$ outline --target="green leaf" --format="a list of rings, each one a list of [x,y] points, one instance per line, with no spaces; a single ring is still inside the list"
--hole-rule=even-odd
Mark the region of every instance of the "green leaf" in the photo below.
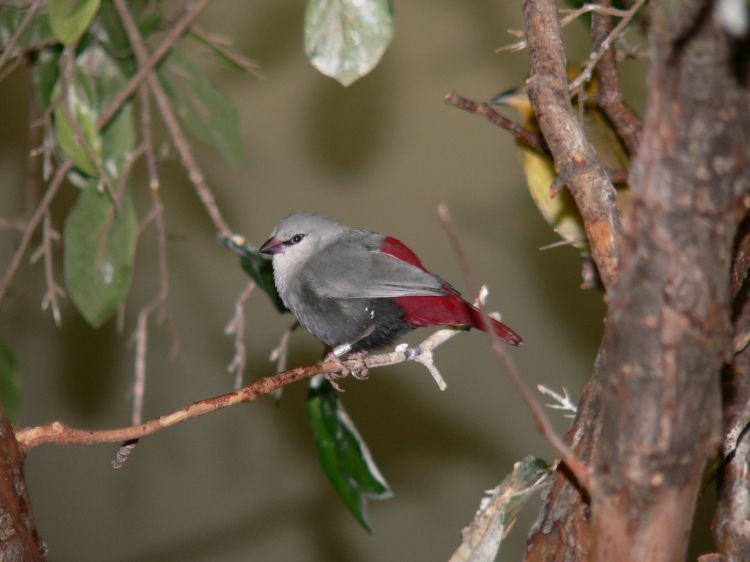
[[[470,525],[462,530],[463,541],[448,562],[477,562],[496,559],[503,540],[511,529],[522,507],[542,486],[555,469],[543,460],[532,456],[527,456],[522,461],[515,463],[513,472],[508,476],[481,501],[480,507]]]
[[[313,66],[325,75],[335,78],[343,85],[347,86],[368,73],[377,65],[394,35],[394,23],[390,0],[308,0],[305,16],[305,51]]]
[[[228,248],[239,255],[241,259],[241,265],[243,269],[269,297],[276,308],[281,313],[288,312],[276,289],[273,276],[272,261],[266,255],[258,253],[249,245],[244,237],[237,235],[222,237],[221,242]]]
[[[128,77],[134,75],[137,70],[137,62],[131,47],[129,39],[119,16],[116,11],[112,0],[102,0],[97,20],[103,32],[100,37],[105,47],[112,57],[117,60],[123,70]],[[146,38],[152,34],[163,20],[162,15],[159,11],[162,7],[162,3],[149,0],[129,0],[128,6],[142,37]]]
[[[178,51],[174,51],[158,70],[159,77],[164,88],[174,105],[180,120],[193,136],[215,149],[233,166],[238,166],[243,162],[245,155],[244,143],[241,134],[237,109],[229,98],[215,86],[213,81],[209,78],[185,56]]]
[[[188,35],[193,40],[207,48],[215,55],[218,60],[237,70],[257,74],[259,69],[259,65],[253,61],[236,52],[227,44],[223,41],[218,40],[191,30]]]
[[[126,77],[114,59],[101,46],[90,46],[76,60],[76,68],[75,79],[68,83],[65,99],[69,115],[76,120],[100,167],[104,169],[112,180],[120,176],[134,149],[135,143],[135,134],[131,104],[127,103],[101,132],[97,132],[97,123],[102,113],[109,105],[126,82]],[[61,148],[73,161],[78,169],[89,176],[98,176],[98,167],[75,136],[73,128],[63,107],[59,107],[54,112],[56,137]],[[52,95],[54,100],[59,94],[60,85],[59,81]]]
[[[100,0],[48,0],[47,4],[50,23],[55,36],[66,46],[76,42],[91,24],[99,8]]]
[[[34,62],[31,66],[34,90],[43,109],[46,110],[50,108],[53,99],[53,92],[59,76],[59,68],[60,48],[44,48],[38,53]]]
[[[392,492],[373,460],[367,446],[341,404],[336,391],[321,375],[311,379],[307,403],[307,411],[314,433],[324,471],[351,512],[366,530],[370,531],[365,512],[367,499],[385,499],[392,496]]]
[[[20,377],[14,356],[8,347],[0,341],[0,400],[9,418],[13,419],[17,415],[21,400]]]
[[[134,207],[128,190],[122,194],[118,210],[107,195],[96,190],[96,182],[92,180],[82,190],[73,208],[66,218],[64,229],[64,272],[66,285],[72,300],[86,321],[94,327],[98,327],[111,317],[128,292],[131,282],[137,234],[137,221]]]
[[[34,18],[22,34],[17,43],[16,48],[32,50],[40,48],[54,38],[48,19],[47,14],[43,12],[39,12]],[[4,5],[0,7],[0,47],[0,51],[4,51],[5,47],[12,37],[14,37],[19,26],[28,12],[28,8],[19,9],[11,6]]]
[[[97,176],[97,167],[93,158],[101,162],[101,149],[102,141],[96,127],[97,113],[92,105],[90,77],[82,77],[73,84],[69,84],[68,93],[62,103],[66,103],[69,114],[63,109],[62,104],[54,111],[55,127],[55,132],[58,144],[79,170],[90,176]],[[87,151],[76,135],[74,127],[69,118],[74,119],[91,151]],[[59,81],[57,87],[53,92],[53,99],[57,99],[59,92]]]

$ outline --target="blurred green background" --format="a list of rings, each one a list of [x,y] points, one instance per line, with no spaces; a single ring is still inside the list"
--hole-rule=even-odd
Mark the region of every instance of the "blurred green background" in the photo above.
[[[247,146],[244,166],[232,170],[209,150],[195,143],[201,164],[229,225],[259,245],[279,219],[294,210],[307,209],[332,215],[349,225],[390,233],[408,243],[431,269],[465,290],[459,266],[434,212],[438,202],[448,203],[476,277],[490,286],[489,308],[501,310],[504,320],[525,338],[526,345],[511,352],[529,383],[568,388],[576,401],[589,374],[603,323],[601,295],[580,290],[580,261],[574,249],[538,250],[557,239],[537,213],[526,191],[511,137],[480,118],[442,104],[450,89],[482,101],[523,81],[527,71],[527,54],[494,54],[496,48],[514,41],[505,30],[523,28],[519,5],[513,2],[422,0],[395,3],[396,38],[375,72],[346,89],[315,71],[304,57],[302,41],[303,2],[238,1],[214,3],[199,20],[203,28],[233,37],[239,51],[260,62],[265,81],[222,68],[207,57],[196,57],[238,105]],[[28,483],[39,528],[54,561],[273,560],[345,561],[446,560],[460,542],[460,532],[473,515],[485,490],[495,486],[527,453],[551,459],[552,454],[481,333],[472,332],[453,339],[438,351],[438,364],[449,388],[441,393],[421,365],[410,364],[374,371],[368,382],[345,381],[344,402],[395,493],[394,499],[370,503],[371,536],[362,530],[339,499],[321,469],[304,410],[305,384],[288,388],[279,404],[267,399],[194,420],[142,441],[122,471],[110,469],[116,446],[74,447],[43,446],[31,452],[26,463]],[[25,263],[3,307],[0,336],[15,353],[23,374],[23,404],[17,423],[32,426],[58,419],[77,427],[106,428],[129,424],[133,353],[128,344],[138,310],[159,291],[153,228],[139,240],[134,284],[128,302],[124,335],[118,334],[113,320],[96,332],[84,324],[68,301],[64,301],[62,330],[38,307],[44,291],[42,266]],[[232,355],[232,339],[222,333],[246,279],[235,257],[215,242],[213,229],[178,163],[172,161],[161,168],[169,238],[171,326],[150,326],[145,414],[148,419],[231,389],[232,379],[225,369]],[[0,84],[0,175],[0,214],[7,218],[22,215],[26,153],[27,74],[21,69]],[[272,374],[268,354],[291,319],[277,315],[267,298],[257,291],[247,306],[248,378]],[[322,346],[300,330],[292,337],[290,367],[318,360]],[[502,554],[504,559],[519,559],[536,507],[526,509]],[[67,184],[54,206],[54,223],[59,229],[77,189]],[[586,55],[585,28],[573,26],[570,58]],[[0,239],[0,263],[7,264],[19,237],[5,231]],[[133,186],[140,216],[150,207],[145,180]],[[644,90],[641,68],[635,64],[628,93],[639,99]],[[173,330],[181,343],[178,359],[169,360]],[[569,422],[550,412],[562,432]]]

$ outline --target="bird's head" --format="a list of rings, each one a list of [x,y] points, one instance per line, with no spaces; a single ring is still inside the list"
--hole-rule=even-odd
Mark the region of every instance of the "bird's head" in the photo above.
[[[335,240],[342,232],[346,231],[346,227],[331,218],[304,211],[294,213],[281,220],[274,229],[270,237],[260,248],[260,252],[273,256],[274,268],[293,269],[302,265],[315,253]]]
[[[514,108],[521,116],[525,123],[533,118],[533,109],[525,88],[517,88],[500,93],[491,100],[492,104]]]

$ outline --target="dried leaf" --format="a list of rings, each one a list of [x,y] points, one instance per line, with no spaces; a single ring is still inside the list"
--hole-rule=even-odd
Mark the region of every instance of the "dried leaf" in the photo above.
[[[513,471],[499,486],[489,492],[487,497],[483,498],[480,507],[470,525],[463,530],[463,542],[451,557],[449,562],[489,562],[495,560],[498,554],[503,540],[507,535],[524,504],[539,489],[554,469],[541,459],[529,456],[515,464]]]

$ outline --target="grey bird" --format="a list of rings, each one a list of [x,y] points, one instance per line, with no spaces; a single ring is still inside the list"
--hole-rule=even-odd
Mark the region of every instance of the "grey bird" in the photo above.
[[[485,320],[479,310],[461,298],[460,293],[444,280],[428,271],[413,251],[396,238],[371,231],[349,228],[331,218],[305,211],[293,213],[280,221],[259,251],[273,256],[274,282],[283,302],[304,328],[330,347],[338,357],[350,352],[362,353],[389,345],[415,328],[446,325],[484,329]],[[497,320],[489,318],[493,330],[504,342],[518,346],[523,341],[512,329]]]

